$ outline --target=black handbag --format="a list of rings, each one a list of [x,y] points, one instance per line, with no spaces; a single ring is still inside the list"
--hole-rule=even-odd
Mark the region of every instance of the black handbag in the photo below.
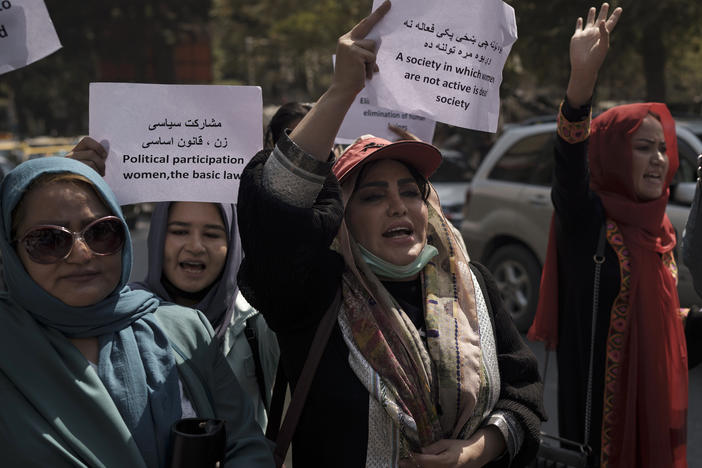
[[[593,364],[596,318],[599,305],[599,291],[601,267],[605,260],[605,227],[603,223],[600,230],[596,253],[592,256],[595,266],[593,290],[592,321],[586,402],[585,413],[584,442],[580,443],[541,432],[541,440],[536,459],[529,467],[533,468],[588,468],[590,464],[590,457],[592,450],[588,444],[590,432],[592,399],[592,384]],[[545,382],[548,366],[548,359],[551,351],[547,351],[543,374]]]
[[[530,466],[534,468],[587,468],[590,450],[588,446],[566,439],[541,433],[541,441],[536,460]]]
[[[529,468],[589,468],[591,449],[587,443],[589,438],[590,412],[587,411],[585,423],[585,443],[581,443],[541,432],[540,443],[536,458],[529,466]],[[543,374],[545,379],[550,351],[547,351]],[[588,379],[588,387],[591,387],[591,374]],[[588,389],[588,402],[591,398],[589,388]],[[586,402],[586,406],[588,409],[590,405]]]
[[[215,419],[195,418],[184,418],[175,422],[171,428],[172,444],[171,468],[208,468],[223,467],[226,450],[226,433],[224,420]]]

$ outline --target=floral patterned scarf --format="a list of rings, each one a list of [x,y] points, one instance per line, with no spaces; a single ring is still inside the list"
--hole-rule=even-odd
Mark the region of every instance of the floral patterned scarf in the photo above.
[[[467,427],[475,428],[474,419],[482,419],[482,411],[476,411],[481,385],[482,360],[478,320],[472,279],[463,242],[441,212],[433,186],[429,200],[428,240],[440,253],[422,270],[426,332],[426,346],[412,322],[362,259],[358,248],[344,221],[334,245],[345,257],[347,268],[343,278],[343,298],[342,319],[349,325],[354,344],[367,362],[379,375],[388,394],[381,405],[398,427],[410,449],[415,450],[441,439],[463,437]],[[344,202],[348,201],[355,183],[355,174],[345,179],[342,185]]]

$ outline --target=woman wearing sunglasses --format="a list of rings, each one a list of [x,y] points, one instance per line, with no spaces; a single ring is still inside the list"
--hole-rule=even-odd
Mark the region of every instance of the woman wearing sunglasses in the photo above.
[[[148,238],[148,270],[143,281],[129,284],[130,288],[148,290],[165,301],[200,310],[208,319],[220,341],[222,351],[233,370],[240,384],[249,396],[254,406],[256,421],[265,431],[268,419],[267,412],[279,356],[278,341],[261,314],[249,304],[239,292],[236,278],[242,255],[234,205],[229,204],[190,202],[161,202],[155,204],[151,217]],[[107,152],[95,139],[85,136],[66,157],[83,162],[104,176]]]
[[[78,162],[62,158],[45,158],[26,162],[8,174],[0,187],[2,203],[0,210],[0,246],[9,291],[0,295],[0,424],[0,451],[7,466],[119,466],[164,467],[169,463],[171,425],[184,417],[220,418],[227,422],[226,466],[271,466],[272,458],[246,398],[231,398],[243,393],[225,360],[212,343],[212,330],[205,317],[191,309],[173,305],[164,306],[151,293],[125,288],[131,267],[132,251],[126,224],[112,192],[94,170]]]

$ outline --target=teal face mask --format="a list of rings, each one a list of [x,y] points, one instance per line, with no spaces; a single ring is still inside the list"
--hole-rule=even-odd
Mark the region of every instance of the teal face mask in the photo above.
[[[411,277],[419,273],[430,260],[438,254],[438,250],[433,246],[426,244],[420,253],[414,261],[407,265],[399,266],[386,261],[376,256],[359,244],[357,244],[362,257],[373,272],[380,277],[392,279],[403,279]]]

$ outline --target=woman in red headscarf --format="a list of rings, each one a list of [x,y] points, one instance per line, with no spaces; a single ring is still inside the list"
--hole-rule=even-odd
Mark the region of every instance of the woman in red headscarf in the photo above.
[[[593,345],[591,427],[588,443],[593,450],[592,464],[615,467],[686,467],[687,357],[684,328],[676,287],[677,269],[674,257],[676,234],[665,212],[671,181],[678,166],[675,124],[664,103],[644,103],[619,106],[606,111],[590,123],[590,104],[598,72],[607,53],[609,37],[622,11],[618,7],[608,18],[608,5],[604,3],[597,17],[592,7],[585,22],[579,17],[570,44],[571,74],[565,99],[559,112],[554,185],[551,193],[555,209],[537,316],[529,337],[542,340],[558,351],[560,436],[583,442],[591,341]],[[604,248],[600,279],[596,280],[594,254],[601,238]],[[593,305],[594,283],[599,289],[599,304]]]

